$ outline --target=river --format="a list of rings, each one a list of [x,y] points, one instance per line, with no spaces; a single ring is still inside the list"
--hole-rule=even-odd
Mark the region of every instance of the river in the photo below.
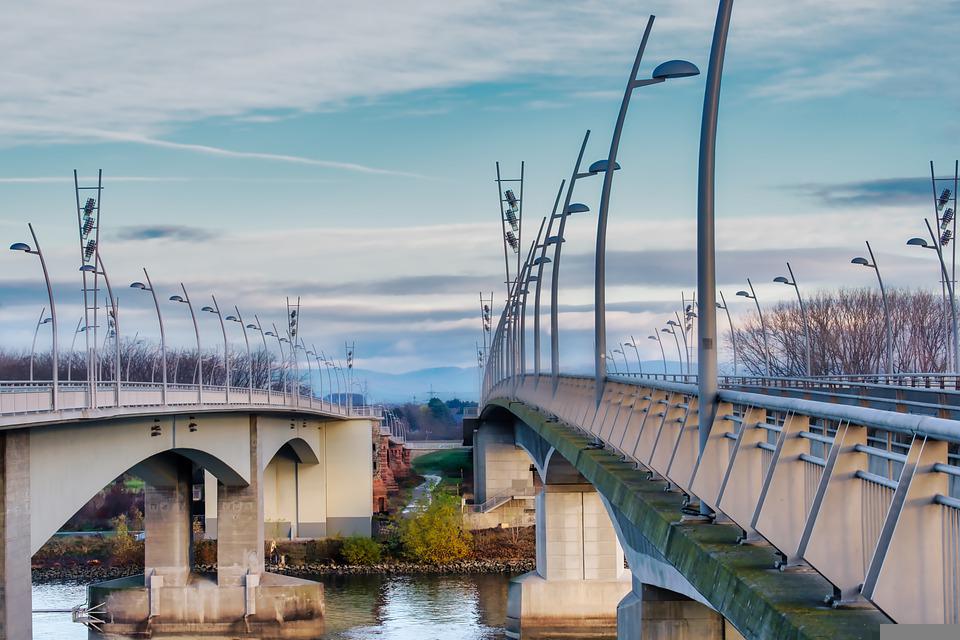
[[[433,576],[318,576],[313,578],[325,584],[326,616],[327,631],[316,640],[357,640],[378,639],[401,640],[500,640],[506,637],[503,633],[509,577],[501,574],[483,575]],[[70,613],[34,613],[33,618],[33,640],[87,640],[87,633],[81,625],[71,622]],[[34,584],[33,591],[33,609],[67,609],[85,600],[85,585],[70,583]]]

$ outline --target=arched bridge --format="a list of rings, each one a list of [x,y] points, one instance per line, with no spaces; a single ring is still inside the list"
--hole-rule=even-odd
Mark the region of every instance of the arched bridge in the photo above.
[[[666,637],[682,628],[706,638],[878,638],[881,623],[957,623],[960,619],[960,456],[960,423],[943,417],[947,408],[913,413],[870,407],[871,401],[811,400],[757,385],[755,392],[723,387],[705,446],[700,454],[697,386],[663,379],[613,377],[604,382],[599,404],[594,378],[570,376],[497,376],[488,370],[486,393],[474,435],[477,503],[501,505],[537,486],[537,570],[512,583],[508,627],[515,636],[528,629],[566,627],[592,620],[598,627],[617,625],[620,638]],[[538,477],[530,478],[531,461]]]
[[[372,437],[381,416],[377,408],[340,406],[310,396],[237,388],[198,387],[173,384],[167,389],[148,384],[103,385],[94,403],[86,386],[60,387],[56,411],[51,388],[42,383],[0,385],[0,539],[3,548],[0,569],[0,637],[16,640],[30,639],[31,556],[81,507],[118,476],[129,470],[145,480],[145,577],[91,590],[91,604],[105,603],[110,623],[104,629],[120,633],[181,632],[203,622],[205,632],[258,633],[283,623],[285,633],[315,638],[324,607],[321,586],[264,573],[264,538],[269,537],[310,537],[371,532]],[[194,522],[205,519],[207,536],[217,537],[218,572],[215,580],[193,574],[191,552]]]

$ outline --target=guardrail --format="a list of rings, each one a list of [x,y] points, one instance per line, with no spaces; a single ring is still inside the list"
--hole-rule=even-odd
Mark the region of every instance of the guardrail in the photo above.
[[[836,606],[866,597],[898,623],[960,623],[960,422],[951,419],[724,388],[719,391],[719,406],[704,452],[699,454],[697,387],[684,381],[616,378],[605,383],[601,403],[596,402],[594,378],[561,376],[555,389],[550,376],[503,379],[489,388],[488,397],[522,401],[595,438],[599,443],[671,482],[672,487],[689,495],[691,502],[702,501],[740,527],[745,541],[765,539],[778,551],[780,569],[811,565],[835,586],[829,601]]]
[[[118,385],[114,382],[98,383],[95,395],[86,383],[60,383],[57,387],[57,411],[71,411],[118,408],[161,407],[202,407],[240,406],[302,408],[347,417],[359,417],[382,418],[382,406],[350,406],[334,403],[308,395],[254,388],[205,385],[167,384],[136,382],[125,382]],[[53,383],[44,381],[16,382],[0,382],[0,416],[54,412]]]

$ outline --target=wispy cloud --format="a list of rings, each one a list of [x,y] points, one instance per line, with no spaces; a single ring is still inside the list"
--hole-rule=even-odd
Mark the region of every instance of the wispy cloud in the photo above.
[[[756,87],[752,92],[753,96],[768,98],[778,101],[794,101],[833,97],[862,90],[868,87],[876,86],[897,74],[897,70],[879,59],[866,56],[859,56],[851,60],[840,62],[833,60],[825,60],[822,67],[817,69],[795,68],[782,73],[765,83]]]
[[[127,226],[118,228],[113,234],[116,239],[121,241],[170,240],[184,242],[203,242],[218,237],[215,233],[207,229],[195,227],[168,225],[158,225],[150,226],[145,225],[141,226]]]
[[[801,195],[815,200],[820,204],[830,207],[865,207],[914,205],[932,197],[930,178],[908,178],[904,177],[839,183],[808,183],[795,185],[791,188]]]

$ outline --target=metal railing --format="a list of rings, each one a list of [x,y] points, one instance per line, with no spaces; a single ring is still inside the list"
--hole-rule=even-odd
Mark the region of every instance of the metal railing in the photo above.
[[[483,502],[478,504],[465,505],[465,510],[476,513],[486,513],[495,509],[512,500],[521,499],[534,499],[533,488],[520,489],[510,488],[500,492],[488,498]]]
[[[780,568],[804,565],[813,567],[835,586],[834,605],[866,598],[899,623],[952,623],[960,617],[960,422],[939,417],[721,387],[718,410],[703,454],[699,454],[697,386],[684,381],[619,376],[606,382],[599,404],[593,377],[560,376],[555,389],[551,376],[506,378],[488,387],[487,399],[519,400],[596,439],[607,448],[669,482],[693,502],[702,501],[740,527],[745,539],[765,540],[778,551]]]
[[[346,417],[366,417],[378,419],[382,418],[382,406],[349,406],[332,402],[310,395],[263,389],[231,386],[228,393],[225,386],[203,385],[202,389],[196,384],[168,384],[165,389],[161,383],[123,382],[118,386],[115,382],[98,383],[95,397],[85,382],[59,383],[57,390],[57,413],[96,409],[138,408],[149,407],[195,407],[204,408],[233,406],[298,408]],[[53,413],[53,384],[47,381],[19,382],[0,382],[0,416]]]

